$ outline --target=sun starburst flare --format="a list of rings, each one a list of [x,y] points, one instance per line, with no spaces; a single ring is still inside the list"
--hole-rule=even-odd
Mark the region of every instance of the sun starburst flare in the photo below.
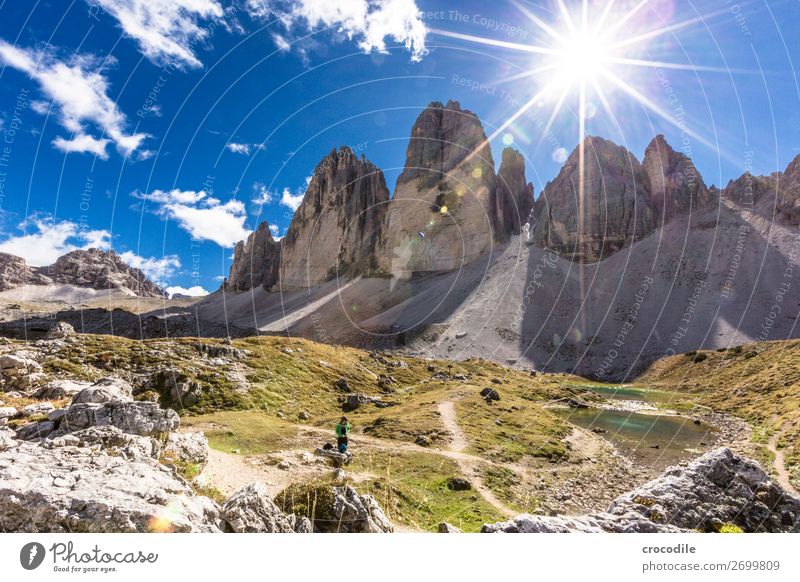
[[[612,120],[616,120],[611,96],[617,94],[637,104],[662,121],[679,128],[706,146],[715,147],[710,141],[688,128],[663,109],[640,88],[636,87],[634,71],[653,68],[686,71],[696,74],[713,73],[731,74],[732,70],[688,62],[684,63],[648,58],[648,45],[660,37],[669,36],[673,38],[676,32],[707,21],[725,11],[720,11],[676,22],[667,22],[662,10],[664,2],[655,0],[642,0],[626,8],[614,0],[603,3],[581,0],[569,6],[564,0],[555,0],[551,11],[552,21],[548,22],[521,4],[515,3],[516,8],[534,26],[539,42],[526,44],[437,29],[430,32],[456,40],[480,44],[529,54],[534,61],[526,70],[500,81],[505,83],[530,79],[533,95],[492,132],[487,141],[492,141],[504,132],[534,106],[552,102],[547,129],[554,123],[566,105],[577,113],[579,129],[578,144],[583,144],[586,136],[586,119],[593,114],[595,99]]]

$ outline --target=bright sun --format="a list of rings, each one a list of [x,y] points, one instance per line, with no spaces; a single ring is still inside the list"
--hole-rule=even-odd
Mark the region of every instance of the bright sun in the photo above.
[[[607,69],[611,52],[610,43],[598,35],[582,32],[571,35],[564,44],[560,54],[557,58],[556,76],[562,82],[558,84],[571,86],[597,82],[599,75]]]
[[[522,53],[533,57],[529,68],[499,81],[505,83],[522,80],[528,81],[525,86],[534,88],[532,96],[488,137],[489,142],[501,135],[532,107],[549,103],[553,105],[548,124],[542,133],[546,134],[550,126],[565,108],[578,113],[580,143],[585,135],[585,116],[599,107],[611,119],[616,119],[611,98],[615,93],[638,104],[667,123],[679,125],[675,118],[637,87],[637,78],[633,70],[660,69],[689,71],[696,74],[700,72],[730,73],[726,69],[640,58],[639,54],[647,54],[649,43],[657,38],[674,34],[678,30],[704,22],[704,16],[698,16],[681,22],[667,23],[655,5],[647,0],[628,2],[609,0],[598,2],[591,0],[551,0],[552,8],[535,13],[527,6],[514,2],[515,6],[536,32],[536,42],[520,43],[436,29],[430,31],[441,36]],[[708,145],[709,141],[689,130],[691,136]]]

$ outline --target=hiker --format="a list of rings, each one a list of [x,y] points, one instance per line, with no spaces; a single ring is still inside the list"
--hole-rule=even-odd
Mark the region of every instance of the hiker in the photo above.
[[[337,446],[340,453],[345,454],[347,453],[348,443],[348,437],[351,427],[346,416],[342,416],[339,422],[336,426]]]

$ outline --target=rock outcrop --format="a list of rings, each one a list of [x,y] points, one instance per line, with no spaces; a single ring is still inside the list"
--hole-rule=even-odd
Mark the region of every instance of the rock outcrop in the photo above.
[[[169,434],[163,450],[164,454],[177,461],[181,462],[194,464],[201,469],[205,467],[208,463],[209,451],[208,439],[201,432],[181,433],[173,433]]]
[[[788,221],[794,225],[800,225],[800,156],[797,156],[788,166],[779,179],[778,212]]]
[[[227,531],[235,533],[291,533],[295,531],[293,524],[269,496],[263,484],[259,483],[253,483],[233,494],[223,505],[221,509],[221,515],[227,527]]]
[[[47,280],[36,273],[27,264],[23,258],[5,253],[0,253],[0,291],[5,291],[29,284],[47,284]]]
[[[7,532],[220,532],[218,511],[213,502],[205,497],[197,496],[185,482],[174,475],[173,470],[149,458],[133,460],[77,446],[46,447],[26,442],[17,442],[15,446],[0,453],[0,531]]]
[[[430,104],[420,115],[414,124],[406,155],[405,168],[399,177],[389,211],[385,247],[382,258],[382,268],[394,276],[404,278],[413,272],[454,270],[489,252],[495,239],[496,214],[494,161],[481,122],[475,114],[461,108],[458,102],[449,101],[446,105],[436,102]]]
[[[26,285],[69,285],[100,290],[121,290],[143,297],[164,297],[164,291],[147,278],[141,270],[129,266],[113,251],[105,251],[99,249],[75,250],[59,258],[53,265],[41,267],[30,267],[22,258],[0,252],[0,292]]]
[[[553,517],[522,515],[506,522],[484,525],[481,531],[489,533],[635,532],[718,531],[724,525],[736,525],[746,532],[800,532],[800,498],[794,497],[770,480],[763,468],[756,462],[739,456],[726,448],[719,448],[704,455],[685,466],[668,468],[663,475],[615,499],[606,512],[585,516],[557,516]]]
[[[348,146],[333,151],[317,165],[302,201],[281,244],[279,277],[281,290],[304,288],[337,277],[352,277],[373,272],[378,268],[376,251],[383,235],[384,218],[389,200],[389,194],[383,174],[376,166],[363,157],[358,158]]]
[[[394,529],[375,499],[370,495],[360,495],[350,484],[345,486],[333,488],[334,499],[332,509],[335,520],[335,531],[345,533],[391,533]]]
[[[161,437],[178,428],[179,424],[179,418],[176,412],[170,409],[161,409],[156,402],[124,402],[114,401],[103,404],[72,404],[66,411],[58,426],[53,432],[39,437],[58,436],[97,426],[113,426],[129,434],[144,436]]]
[[[141,270],[130,267],[113,251],[105,251],[97,249],[73,251],[59,258],[54,265],[43,268],[43,274],[50,278],[55,284],[65,284],[102,290],[111,289],[126,289],[139,296],[146,297],[164,297],[164,291],[149,280]]]
[[[0,391],[24,391],[36,386],[38,382],[42,381],[45,377],[42,371],[42,366],[35,360],[23,352],[16,353],[4,354],[0,356]]]
[[[234,257],[229,276],[224,286],[226,290],[237,292],[247,291],[261,286],[268,290],[277,284],[278,280],[281,251],[281,243],[273,239],[268,223],[264,220],[254,232],[249,235],[246,241],[241,241],[235,246]]]
[[[679,216],[697,212],[712,204],[713,196],[691,159],[682,153],[676,152],[666,141],[663,135],[658,135],[651,142],[646,149],[642,164],[650,201],[657,211],[659,224],[665,223]]]
[[[534,232],[534,238],[539,245],[554,250],[569,259],[580,262],[592,262],[600,260],[630,244],[649,235],[657,227],[657,212],[650,200],[646,187],[646,176],[637,158],[624,148],[602,138],[588,136],[584,143],[584,171],[581,172],[581,146],[575,149],[555,179],[546,186],[536,208],[537,223]]]
[[[518,151],[512,148],[504,148],[502,158],[496,181],[495,210],[498,240],[506,240],[510,234],[519,235],[522,230],[522,226],[530,221],[534,202],[534,189],[532,184],[526,181],[525,172],[525,159]]]
[[[730,200],[743,207],[752,209],[753,205],[768,197],[774,198],[777,190],[777,183],[778,175],[768,176],[757,176],[747,172],[738,178],[729,182],[723,192],[723,197]]]

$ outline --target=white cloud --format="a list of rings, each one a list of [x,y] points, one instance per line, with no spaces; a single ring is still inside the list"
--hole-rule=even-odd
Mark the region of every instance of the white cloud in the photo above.
[[[233,153],[235,153],[249,156],[251,151],[249,144],[236,143],[232,142],[226,145],[226,148]]]
[[[139,269],[151,280],[158,284],[162,284],[167,280],[172,277],[181,266],[180,258],[176,255],[167,255],[161,258],[157,258],[153,257],[149,258],[142,257],[130,251],[125,251],[119,255],[125,263],[134,268]]]
[[[56,137],[51,144],[56,148],[66,153],[91,153],[104,160],[109,158],[106,149],[109,139],[98,139],[91,136],[81,133],[68,140],[60,136]]]
[[[225,147],[233,153],[235,153],[249,156],[253,151],[257,151],[264,150],[265,146],[262,144],[252,144],[244,143],[228,142]]]
[[[273,200],[273,196],[266,185],[260,182],[254,182],[253,187],[254,196],[250,201],[260,209],[262,206],[270,204]]]
[[[31,218],[19,225],[19,229],[24,233],[17,236],[10,236],[0,243],[0,251],[24,258],[29,265],[36,267],[51,265],[61,256],[75,250],[93,248],[109,250],[111,241],[111,233],[105,230],[89,230],[81,229],[78,224],[67,220],[56,222],[51,219]],[[34,232],[27,232],[32,225]]]
[[[291,44],[286,38],[279,34],[275,33],[272,36],[273,41],[280,52],[287,52],[291,50]]]
[[[30,108],[37,113],[41,115],[47,115],[50,110],[50,104],[43,101],[35,100],[30,102]]]
[[[293,193],[289,188],[284,188],[279,203],[289,208],[293,211],[297,210],[302,202],[306,191],[312,179],[312,175],[305,178],[305,187]]]
[[[425,42],[427,30],[421,17],[421,13],[414,0],[295,0],[291,5],[292,11],[283,17],[284,23],[290,25],[300,21],[310,28],[334,28],[349,39],[356,41],[361,49],[368,53],[373,51],[386,52],[386,38],[401,43],[412,55],[412,60],[419,61],[427,52]],[[270,14],[269,3],[265,0],[249,0],[248,7],[253,15],[263,18]],[[289,43],[284,37],[272,38],[280,50],[285,50]]]
[[[217,0],[86,0],[92,6],[98,6],[114,17],[127,35],[136,40],[143,55],[158,65],[169,63],[198,69],[202,64],[195,54],[194,45],[208,37],[210,28],[201,27],[201,20],[219,20],[223,15],[223,9]]]
[[[207,291],[198,285],[189,288],[176,286],[166,288],[167,294],[171,300],[173,295],[187,295],[190,297],[201,297],[208,295],[208,291]]]
[[[300,191],[294,193],[288,188],[284,188],[280,201],[280,204],[285,206],[289,208],[293,211],[296,211],[302,203],[304,196],[304,192]]]
[[[183,191],[176,189],[168,192],[157,189],[145,196],[134,192],[134,196],[157,204],[156,212],[164,217],[175,220],[181,228],[190,234],[194,239],[211,241],[223,247],[231,247],[237,242],[246,238],[250,231],[245,226],[246,216],[245,205],[240,201],[234,199],[224,203],[202,191]]]
[[[37,52],[31,49],[18,48],[0,39],[0,62],[24,73],[39,84],[42,91],[52,102],[56,109],[59,121],[63,128],[77,136],[71,139],[57,138],[53,144],[64,151],[83,151],[105,156],[105,138],[91,138],[88,134],[89,126],[96,126],[112,141],[116,144],[119,151],[126,154],[135,151],[147,136],[144,132],[131,135],[125,131],[127,120],[114,101],[108,96],[109,86],[108,81],[101,73],[101,62],[93,56],[74,55],[67,64],[48,52]],[[42,106],[34,109],[42,111]]]
[[[273,236],[278,236],[280,231],[280,229],[277,225],[273,224],[271,224],[270,226],[269,224],[269,229],[271,232]]]
[[[176,294],[185,296],[196,297],[205,296],[209,294],[209,291],[199,286],[194,286],[189,288],[185,288],[180,286],[171,286],[166,288],[167,295],[171,298]]]

